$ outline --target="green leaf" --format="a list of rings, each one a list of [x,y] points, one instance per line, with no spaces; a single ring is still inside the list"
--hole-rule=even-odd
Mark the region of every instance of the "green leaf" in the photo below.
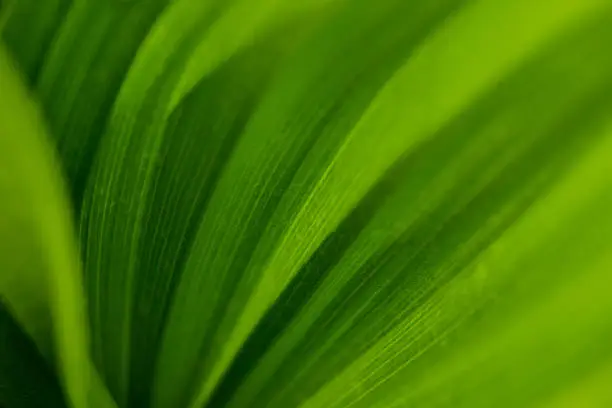
[[[425,25],[406,26],[404,19],[395,18],[388,28],[374,35],[386,18],[403,8],[411,10],[400,3],[393,2],[376,13],[364,13],[361,9],[347,8],[339,18],[332,18],[314,38],[299,49],[279,74],[248,124],[233,153],[205,212],[200,234],[184,272],[183,282],[188,286],[196,279],[201,280],[191,290],[206,286],[212,295],[203,294],[199,299],[208,303],[196,306],[202,312],[197,315],[183,313],[185,309],[176,309],[168,324],[164,347],[159,358],[157,397],[160,406],[174,406],[189,396],[190,377],[201,378],[200,367],[209,366],[207,359],[218,354],[218,349],[231,326],[233,309],[247,298],[236,297],[234,306],[227,301],[234,291],[243,291],[249,287],[239,288],[239,280],[266,226],[282,225],[282,219],[276,224],[270,219],[281,202],[282,192],[289,188],[293,178],[301,178],[294,183],[314,183],[323,170],[318,160],[329,160],[342,141],[343,131],[351,128],[380,86],[402,60],[406,53],[405,49],[428,32],[428,22],[435,23],[453,9],[443,2],[417,10],[415,18],[423,17]],[[288,196],[281,217],[287,217],[300,201]],[[205,261],[214,263],[205,267],[197,264],[199,255],[210,257]],[[366,39],[383,47],[365,47],[357,42]],[[181,305],[190,299],[181,294],[176,297],[175,304]],[[335,64],[335,58],[353,57],[345,64]],[[236,175],[245,175],[245,179],[234,185]],[[338,43],[329,42],[330,36],[336,36]],[[178,343],[182,345],[180,354],[175,351]],[[205,231],[228,235],[201,234]],[[218,273],[201,273],[207,269]],[[369,51],[356,53],[357,48]],[[239,196],[231,197],[232,192],[238,192]],[[351,21],[360,22],[352,26]]]
[[[21,325],[49,361],[56,359],[63,383],[73,407],[89,407],[88,397],[99,399],[100,385],[95,383],[95,373],[90,363],[87,347],[88,342],[79,262],[71,220],[70,207],[66,197],[62,177],[39,112],[29,96],[6,51],[0,48],[0,87],[3,93],[0,103],[0,187],[2,196],[0,226],[0,262],[3,270],[0,276],[0,294]],[[105,401],[99,400],[100,405],[105,407]]]
[[[467,5],[415,49],[405,63],[378,93],[358,120],[343,126],[333,122],[326,128],[315,130],[320,139],[310,143],[303,130],[328,113],[325,109],[334,94],[328,83],[318,98],[303,73],[299,79],[294,77],[263,101],[238,143],[206,211],[176,294],[162,350],[160,371],[168,379],[159,382],[158,390],[173,380],[183,384],[191,375],[203,382],[189,406],[199,406],[208,400],[243,344],[262,317],[325,238],[329,236],[383,174],[400,158],[429,137],[528,57],[557,36],[605,7],[603,2],[565,2],[549,12],[542,12],[530,2],[484,2]],[[326,57],[326,69],[348,67],[355,73],[359,68],[346,62],[330,62],[329,56],[321,53],[322,46],[317,43],[317,53]],[[310,110],[283,111],[278,108],[284,104],[289,106],[294,102],[308,104]],[[345,58],[341,38],[331,42],[329,34],[324,40],[338,47],[333,54]],[[402,22],[405,28],[418,24],[419,13],[414,13],[415,23]],[[296,88],[309,90],[313,94],[294,94]],[[487,54],[473,53],[480,48],[491,49]],[[522,21],[520,33],[511,21]],[[332,86],[341,87],[337,79]],[[172,406],[170,401],[159,406]]]
[[[43,61],[51,45],[54,33],[61,22],[71,0],[6,0],[2,6],[2,13],[6,13],[6,24],[3,28],[0,22],[0,31],[7,47],[14,56],[26,78],[28,85],[34,86]]]
[[[176,283],[180,274],[201,213],[205,209],[218,177],[245,123],[258,99],[258,93],[267,83],[274,66],[284,53],[287,35],[282,38],[277,47],[267,44],[266,48],[255,46],[231,59],[227,64],[200,83],[171,116],[152,178],[156,187],[147,198],[147,207],[144,222],[145,228],[140,245],[138,275],[134,289],[134,309],[135,319],[131,331],[131,404],[142,404],[150,398],[149,391],[152,384],[160,337]]]
[[[75,205],[79,208],[95,155],[109,114],[118,91],[137,50],[153,22],[166,5],[167,0],[147,1],[74,1],[66,12],[53,36],[53,41],[39,69],[35,84],[49,120],[60,156],[69,180]],[[30,19],[18,33],[22,36],[38,24]]]
[[[612,332],[612,324],[605,316],[612,305],[606,291],[610,281],[610,253],[606,250],[612,233],[610,211],[612,188],[609,156],[612,145],[611,120],[607,114],[591,131],[599,135],[599,142],[593,143],[586,155],[510,228],[451,282],[440,289],[405,322],[406,326],[390,333],[325,387],[304,406],[308,407],[331,406],[381,407],[415,405],[438,407],[449,406],[489,406],[501,400],[508,406],[525,406],[544,402],[550,395],[611,361],[609,341]]]
[[[378,185],[317,251],[246,342],[214,396],[212,406],[232,401],[228,406],[239,407],[251,402],[266,407],[272,398],[277,406],[293,406],[327,381],[332,381],[352,360],[372,347],[382,335],[401,326],[403,320],[417,314],[422,303],[457,274],[464,265],[493,242],[525,209],[578,151],[589,139],[580,132],[601,110],[609,89],[611,60],[603,51],[609,38],[609,18],[568,41],[564,41],[519,70],[446,127],[430,142],[424,144],[404,159]],[[354,382],[368,371],[355,371]],[[535,95],[531,92],[535,83],[541,92]],[[385,365],[393,366],[391,360],[380,358]],[[409,330],[409,334],[417,335],[421,332]]]
[[[113,393],[122,403],[128,398],[130,353],[135,297],[142,283],[151,281],[149,270],[140,268],[139,251],[142,245],[146,250],[148,242],[142,240],[148,197],[158,188],[154,175],[164,144],[167,124],[177,103],[191,90],[182,81],[195,84],[210,74],[236,52],[248,46],[275,21],[276,8],[269,6],[263,7],[261,19],[237,33],[229,48],[217,31],[225,32],[239,16],[235,15],[234,3],[196,2],[190,0],[174,2],[161,14],[142,43],[117,96],[99,150],[91,181],[85,192],[81,225],[87,260],[86,274],[90,291],[94,346],[97,361]],[[191,56],[205,51],[213,61],[193,68]],[[145,288],[146,292],[167,291],[167,277],[160,279],[162,288]],[[113,241],[113,248],[100,246],[105,242]],[[299,16],[297,25],[309,16]],[[153,360],[156,355],[149,355],[148,359]],[[236,7],[243,9],[242,1]],[[158,322],[151,324],[153,331]]]
[[[2,36],[27,80],[17,80],[12,68],[2,68],[0,111],[0,294],[23,331],[0,308],[0,328],[9,327],[11,347],[22,351],[26,370],[44,366],[28,342],[28,335],[61,381],[67,402],[75,407],[336,408],[543,406],[609,406],[612,357],[611,281],[612,203],[612,93],[612,4],[607,0],[378,0],[148,0],[22,0],[3,8]],[[40,388],[8,373],[11,399]],[[52,143],[21,82],[26,82],[50,123]],[[81,271],[70,223],[77,220],[84,267]],[[53,375],[41,370],[42,392],[54,395]],[[16,354],[0,363],[14,367],[22,357]],[[87,317],[91,325],[92,363],[87,338]],[[69,195],[60,177],[67,173]]]

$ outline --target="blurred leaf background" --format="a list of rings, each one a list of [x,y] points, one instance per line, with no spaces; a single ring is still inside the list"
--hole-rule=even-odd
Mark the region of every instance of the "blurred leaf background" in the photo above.
[[[184,408],[612,407],[612,15],[612,1],[602,0],[2,0],[0,10],[0,407]]]

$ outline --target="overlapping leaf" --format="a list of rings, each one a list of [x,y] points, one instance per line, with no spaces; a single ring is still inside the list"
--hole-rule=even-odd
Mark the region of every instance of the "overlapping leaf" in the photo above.
[[[2,196],[0,226],[0,260],[2,267],[0,278],[0,296],[49,362],[56,360],[66,391],[75,407],[90,407],[90,397],[95,398],[101,406],[113,406],[104,397],[104,387],[96,381],[96,374],[89,360],[85,312],[81,284],[80,267],[74,239],[69,205],[65,193],[60,171],[38,110],[30,98],[7,53],[0,48],[0,88],[2,92],[0,103],[0,189]]]
[[[80,230],[95,363],[120,407],[329,407],[572,406],[606,406],[611,359],[610,246],[612,231],[611,124],[612,59],[607,49],[612,37],[612,5],[606,0],[454,0],[414,1],[276,0],[47,1],[37,10],[30,0],[16,3],[3,36],[44,105],[70,184]],[[67,308],[43,312],[65,289],[76,295],[78,279],[55,288],[50,298],[33,277],[46,268],[45,262],[27,267],[31,274],[2,282],[15,315],[35,340],[67,320]],[[87,384],[77,382],[76,372],[96,373],[89,364],[81,326],[75,328],[78,357],[60,364],[71,405],[94,404]],[[35,231],[48,220],[12,212],[4,232]],[[47,237],[21,252],[62,253],[62,237],[51,246]],[[19,184],[34,197],[63,196],[30,180]],[[6,270],[20,271],[19,257],[5,257]],[[59,338],[60,351],[67,353],[68,338]],[[25,232],[15,242],[34,243]],[[69,214],[60,217],[65,232]]]

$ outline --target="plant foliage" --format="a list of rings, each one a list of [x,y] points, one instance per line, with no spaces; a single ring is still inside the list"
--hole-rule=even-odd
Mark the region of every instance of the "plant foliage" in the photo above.
[[[603,0],[3,0],[0,8],[0,407],[184,408],[612,407],[612,68],[612,1]]]

